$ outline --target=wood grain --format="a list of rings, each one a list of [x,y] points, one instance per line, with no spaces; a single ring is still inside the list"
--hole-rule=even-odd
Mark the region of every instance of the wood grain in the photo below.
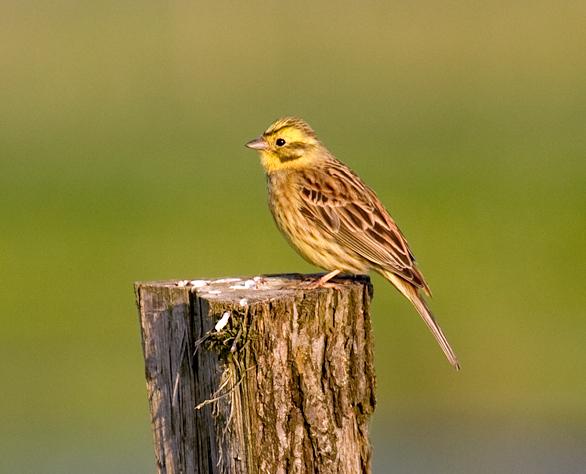
[[[154,437],[158,473],[247,473],[370,473],[371,451],[368,439],[368,419],[375,407],[373,345],[369,309],[373,289],[367,277],[338,277],[324,288],[310,289],[302,275],[279,275],[252,279],[137,283],[135,289],[140,316],[148,396]],[[223,316],[227,324],[218,330],[214,327]]]

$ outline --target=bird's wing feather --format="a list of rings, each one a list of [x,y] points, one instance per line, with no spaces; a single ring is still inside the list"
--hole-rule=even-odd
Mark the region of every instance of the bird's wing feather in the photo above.
[[[341,163],[337,161],[324,169],[303,173],[299,182],[299,190],[302,196],[301,212],[316,223],[338,241],[371,262],[376,267],[391,271],[416,286],[428,290],[428,286],[416,266],[414,258],[405,238],[374,192],[365,185],[351,170]]]

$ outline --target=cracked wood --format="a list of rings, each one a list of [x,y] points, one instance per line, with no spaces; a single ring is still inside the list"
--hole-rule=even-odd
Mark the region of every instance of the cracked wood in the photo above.
[[[368,420],[375,406],[373,346],[369,309],[373,289],[367,277],[338,277],[324,288],[308,289],[301,275],[280,275],[251,279],[198,280],[191,282],[168,282],[136,283],[135,288],[140,316],[147,388],[154,438],[158,473],[238,474],[273,473],[370,473],[371,450],[368,438]],[[227,323],[218,332],[213,328],[227,311]]]

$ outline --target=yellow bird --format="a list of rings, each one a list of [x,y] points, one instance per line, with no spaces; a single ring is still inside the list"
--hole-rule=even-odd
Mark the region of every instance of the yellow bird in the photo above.
[[[460,366],[453,350],[420,293],[431,294],[429,287],[416,265],[414,257],[405,238],[392,218],[374,192],[347,166],[335,158],[317,138],[312,128],[303,119],[286,117],[275,121],[260,137],[248,142],[245,146],[259,151],[267,178],[270,210],[278,227],[290,243],[305,259],[329,272],[317,281],[316,285],[322,285],[339,273],[365,274],[372,269],[384,276],[412,303],[433,334],[450,363],[459,371]]]

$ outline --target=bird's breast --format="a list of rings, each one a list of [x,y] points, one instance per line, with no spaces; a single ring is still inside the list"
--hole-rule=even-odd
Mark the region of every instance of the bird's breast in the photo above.
[[[336,237],[322,228],[320,223],[301,212],[306,197],[300,193],[294,178],[290,176],[269,176],[267,181],[269,206],[274,219],[277,226],[292,246],[309,262],[327,270],[340,270],[351,273],[360,274],[367,273],[370,266],[366,260],[340,243]]]

